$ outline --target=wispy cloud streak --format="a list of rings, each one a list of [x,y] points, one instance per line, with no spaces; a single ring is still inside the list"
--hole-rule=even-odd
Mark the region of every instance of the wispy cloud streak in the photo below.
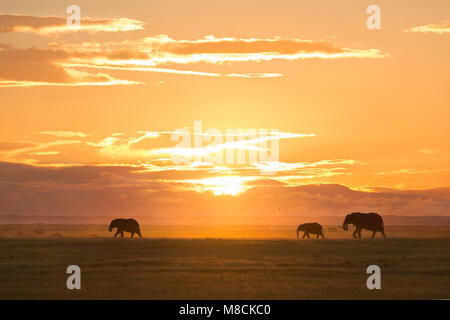
[[[450,32],[450,23],[444,23],[440,24],[430,24],[417,26],[404,30],[406,32],[427,33],[433,33],[442,35],[445,34],[449,34]]]
[[[58,33],[81,32],[89,32],[93,33],[100,32],[119,32],[139,30],[143,29],[145,24],[142,22],[134,19],[122,18],[103,18],[99,19],[89,18],[81,18],[80,25],[78,26],[72,26],[67,24],[67,18],[54,16],[39,16],[17,15],[4,15],[0,15],[0,33],[32,33],[42,35],[48,35]]]

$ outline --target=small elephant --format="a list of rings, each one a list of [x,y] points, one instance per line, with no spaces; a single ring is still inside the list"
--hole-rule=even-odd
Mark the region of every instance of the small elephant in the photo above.
[[[325,238],[323,234],[323,228],[320,224],[316,223],[306,223],[298,226],[297,231],[297,238],[299,238],[299,233],[300,231],[304,231],[303,239],[306,237],[310,238],[309,234],[316,234],[318,239],[320,235],[323,239]]]
[[[139,225],[137,221],[134,219],[113,219],[109,227],[109,231],[111,232],[113,228],[117,228],[117,231],[114,236],[115,237],[119,234],[121,234],[122,239],[124,235],[124,231],[129,232],[131,233],[131,237],[133,238],[135,233],[139,235],[142,238]]]

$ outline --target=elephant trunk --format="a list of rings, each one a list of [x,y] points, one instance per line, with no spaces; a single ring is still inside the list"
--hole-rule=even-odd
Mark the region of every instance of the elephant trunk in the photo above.
[[[348,229],[348,224],[352,222],[350,218],[350,215],[347,215],[344,220],[343,224],[343,228],[346,232]]]
[[[301,227],[298,227],[297,232],[297,239],[299,239],[299,234],[302,230],[303,231]]]

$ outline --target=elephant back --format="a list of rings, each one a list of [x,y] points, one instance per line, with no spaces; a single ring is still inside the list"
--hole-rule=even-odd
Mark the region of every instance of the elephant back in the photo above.
[[[384,230],[384,223],[382,218],[379,214],[375,213],[361,213],[356,217],[355,221],[355,225],[358,227],[370,230],[379,231]]]

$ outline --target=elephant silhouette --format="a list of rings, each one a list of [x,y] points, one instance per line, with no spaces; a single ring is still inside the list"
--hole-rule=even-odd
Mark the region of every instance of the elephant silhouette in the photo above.
[[[300,225],[299,225],[297,229],[297,238],[299,238],[299,232],[303,231],[304,233],[302,240],[303,239],[306,237],[310,238],[309,234],[316,234],[318,239],[320,235],[323,239],[324,237],[323,232],[323,228],[320,224],[316,223],[305,223]]]
[[[367,213],[353,212],[355,213],[348,214],[345,219],[343,224],[343,228],[346,232],[348,229],[348,224],[352,224],[356,227],[353,233],[353,237],[357,239],[357,235],[361,240],[361,230],[364,229],[368,230],[373,231],[372,238],[376,237],[375,236],[376,232],[380,232],[385,238],[386,236],[384,232],[384,223],[382,218],[379,214],[375,213]]]
[[[119,218],[121,219],[116,219],[112,220],[109,227],[109,231],[111,232],[113,228],[117,228],[117,231],[114,236],[115,237],[119,234],[121,234],[122,239],[124,236],[124,231],[131,233],[131,237],[133,238],[135,233],[139,235],[142,239],[142,235],[141,235],[139,223],[134,219],[125,219]]]

